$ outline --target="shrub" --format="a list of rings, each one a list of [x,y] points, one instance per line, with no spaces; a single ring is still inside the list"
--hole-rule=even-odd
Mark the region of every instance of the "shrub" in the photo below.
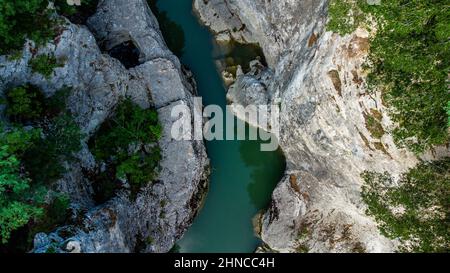
[[[32,179],[35,183],[48,184],[60,178],[65,171],[62,161],[73,161],[73,154],[81,149],[81,140],[84,136],[81,132],[79,127],[69,113],[65,111],[67,98],[71,89],[65,88],[57,91],[52,97],[45,99],[39,89],[34,86],[26,85],[11,89],[7,92],[6,107],[6,112],[9,118],[14,122],[26,125],[32,125],[39,129],[43,137],[38,137],[33,140],[28,148],[23,150],[22,162]],[[17,131],[8,135],[13,137],[21,131]]]
[[[0,236],[2,248],[24,251],[29,249],[33,237],[36,232],[48,232],[67,219],[68,197],[56,195],[50,190],[54,181],[62,177],[65,170],[63,162],[74,160],[73,154],[81,149],[81,139],[84,137],[71,115],[66,110],[66,100],[70,89],[64,88],[56,92],[51,98],[45,99],[41,94],[40,90],[35,87],[27,85],[9,90],[6,95],[6,110],[8,116],[16,119],[16,126],[21,126],[24,121],[36,128],[27,130],[20,127],[6,129],[0,126]],[[13,235],[13,241],[9,241]]]
[[[57,20],[51,18],[52,11],[47,8],[49,5],[50,0],[0,0],[0,55],[8,54],[12,51],[22,49],[26,39],[32,40],[39,45],[45,44],[56,35],[58,26]],[[65,16],[75,16],[78,12],[78,17],[87,17],[83,14],[87,13],[90,14],[90,10],[94,9],[98,0],[82,0],[82,7],[68,5],[66,0],[54,0],[55,7],[58,13]],[[79,15],[80,11],[83,15]]]
[[[450,68],[450,39],[450,28],[448,22],[450,18],[449,6],[446,1],[440,0],[431,1],[425,0],[400,0],[382,1],[382,5],[370,5],[365,1],[340,1],[334,0],[330,6],[328,28],[341,34],[350,32],[359,25],[364,24],[360,19],[351,20],[358,23],[347,28],[336,22],[350,20],[343,14],[348,14],[348,9],[354,14],[371,15],[377,23],[378,30],[376,35],[371,42],[371,47],[367,64],[369,71],[368,82],[369,88],[379,87],[382,91],[383,101],[390,110],[390,115],[394,122],[398,123],[398,127],[393,131],[397,145],[409,147],[418,154],[434,145],[447,144],[449,140],[448,127],[448,115],[445,110],[450,98],[448,90],[448,72]]]
[[[66,87],[56,91],[54,95],[46,99],[38,87],[31,85],[24,85],[13,88],[6,91],[6,99],[0,103],[6,104],[6,114],[9,120],[15,123],[26,124],[35,124],[44,119],[51,119],[64,112],[66,108],[66,101],[71,89]]]
[[[70,200],[66,195],[58,194],[56,196],[52,197],[52,201],[48,204],[44,204],[42,207],[43,212],[44,212],[42,216],[38,218],[34,221],[33,225],[30,225],[30,229],[28,241],[32,241],[34,235],[40,232],[50,232],[52,231],[67,220],[69,214],[69,210]]]
[[[182,56],[184,52],[185,42],[185,35],[181,25],[178,24],[169,18],[167,12],[162,12],[158,9],[157,4],[157,0],[147,0],[147,2],[151,8],[155,16],[158,20],[161,32],[164,37],[168,47],[173,53],[179,57],[183,57]]]
[[[134,155],[122,162],[118,165],[117,170],[117,177],[121,179],[126,179],[128,178],[130,182],[135,184],[138,186],[153,180],[155,178],[155,174],[154,169],[157,167],[160,160],[160,153],[159,149],[155,149],[150,155]]]
[[[1,243],[6,243],[9,239],[13,231],[27,224],[32,219],[42,216],[43,210],[39,207],[40,203],[36,195],[32,195],[32,189],[30,185],[31,181],[25,174],[21,173],[21,163],[16,153],[20,154],[29,146],[31,141],[36,138],[36,132],[33,131],[27,132],[20,130],[9,132],[1,132],[0,135],[0,233]]]
[[[362,196],[368,207],[367,213],[375,218],[379,225],[380,231],[387,237],[400,239],[402,243],[401,251],[424,252],[448,252],[450,244],[450,224],[448,220],[450,216],[450,157],[439,162],[427,163],[422,163],[402,176],[398,182],[399,186],[395,188],[393,179],[388,173],[383,174],[367,172],[362,175],[366,183],[363,187]]]
[[[158,140],[161,135],[161,128],[158,122],[158,116],[156,110],[145,110],[134,104],[128,98],[118,105],[114,115],[102,125],[99,132],[93,140],[93,152],[96,157],[101,160],[107,160],[112,156],[117,156],[119,159],[124,158],[128,158],[128,149],[131,143],[152,143]]]
[[[27,37],[39,44],[45,43],[54,36],[54,23],[49,17],[49,11],[47,10],[48,2],[47,0],[17,0],[13,1],[7,0],[0,0],[0,55],[6,54],[15,49],[21,49],[23,46]]]
[[[385,133],[385,132],[381,124],[381,120],[371,114],[364,114],[366,127],[371,134],[373,138],[380,139],[382,138]]]
[[[62,63],[57,61],[57,60],[54,56],[46,55],[39,55],[35,57],[31,59],[30,58],[29,64],[31,68],[33,73],[38,73],[42,75],[46,78],[49,79],[53,74],[54,69],[58,67],[62,67],[63,65]]]
[[[9,119],[14,122],[22,123],[29,122],[35,120],[41,116],[43,111],[43,107],[42,104],[43,100],[43,96],[39,89],[33,86],[29,85],[25,85],[10,89],[6,93],[6,102],[8,106],[6,112]]]
[[[27,150],[23,158],[25,169],[30,172],[30,176],[35,183],[46,184],[50,184],[56,180],[61,178],[63,174],[66,170],[63,164],[64,160],[70,162],[74,160],[73,154],[77,152],[81,149],[81,140],[84,136],[81,132],[79,127],[70,114],[65,113],[58,116],[48,123],[43,126],[44,137],[34,142],[34,145]]]
[[[113,177],[111,183],[118,179],[127,179],[134,190],[138,190],[140,187],[154,179],[156,174],[155,170],[160,160],[160,151],[157,145],[150,145],[157,141],[161,136],[161,127],[158,122],[158,116],[156,111],[151,109],[142,109],[138,106],[134,104],[128,98],[119,104],[114,115],[103,124],[97,134],[90,140],[89,145],[97,160],[104,161],[114,169],[115,177]]]

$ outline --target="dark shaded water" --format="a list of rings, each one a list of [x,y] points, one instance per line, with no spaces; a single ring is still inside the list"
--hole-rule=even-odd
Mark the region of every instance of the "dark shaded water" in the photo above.
[[[183,239],[179,241],[177,249],[181,252],[187,253],[210,252],[253,252],[260,243],[259,239],[254,235],[252,219],[260,210],[266,208],[270,201],[272,192],[285,171],[285,160],[281,152],[260,152],[260,141],[211,141],[206,144],[212,167],[210,190],[206,199],[205,205]],[[193,73],[197,82],[199,95],[203,96],[203,104],[208,105],[214,104],[220,106],[224,109],[226,105],[226,91],[222,80],[216,68],[216,60],[231,56],[237,62],[246,63],[260,53],[252,47],[240,46],[234,46],[228,52],[224,52],[214,44],[213,37],[207,29],[199,24],[197,17],[193,13],[191,0],[159,0],[156,5],[158,11],[156,12],[167,41],[172,50],[178,54],[183,64],[189,68]],[[184,36],[184,40],[176,39]]]

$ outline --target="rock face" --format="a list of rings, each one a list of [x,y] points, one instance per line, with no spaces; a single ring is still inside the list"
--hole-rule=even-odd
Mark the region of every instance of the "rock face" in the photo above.
[[[388,172],[396,177],[417,163],[417,158],[409,152],[396,147],[391,136],[386,133],[380,138],[373,136],[367,125],[367,117],[372,116],[377,117],[387,133],[392,125],[378,93],[370,94],[364,87],[364,73],[361,67],[369,47],[368,33],[361,30],[344,37],[325,31],[328,1],[285,0],[275,1],[251,0],[195,0],[195,6],[201,18],[223,41],[224,35],[242,41],[260,43],[272,73],[265,69],[245,75],[238,75],[236,82],[230,89],[228,97],[232,104],[258,104],[265,100],[272,104],[281,104],[280,131],[280,144],[288,161],[286,174],[274,192],[272,203],[262,219],[261,237],[267,246],[276,251],[287,252],[303,251],[318,252],[389,252],[395,250],[395,243],[380,235],[374,220],[365,214],[365,206],[361,198],[362,180],[360,174],[364,171]]]
[[[202,141],[176,141],[171,138],[170,131],[173,120],[171,113],[172,108],[179,104],[188,105],[192,111],[199,111],[193,107],[194,82],[189,73],[182,68],[178,60],[167,48],[160,32],[159,27],[145,0],[100,0],[97,12],[88,22],[88,28],[67,23],[59,37],[52,42],[36,51],[32,43],[26,43],[21,60],[12,60],[0,55],[0,96],[7,88],[27,83],[39,86],[48,97],[64,86],[72,87],[68,105],[78,123],[87,135],[92,135],[111,114],[121,98],[129,97],[143,108],[153,107],[157,109],[163,129],[163,135],[159,143],[162,153],[161,169],[158,178],[140,191],[134,200],[125,192],[120,192],[118,196],[99,206],[95,206],[91,181],[83,175],[83,170],[93,169],[95,161],[86,144],[78,156],[80,162],[69,166],[70,171],[58,183],[58,189],[69,194],[73,208],[79,212],[77,224],[61,227],[50,235],[38,234],[35,239],[35,252],[45,252],[51,245],[60,251],[75,252],[167,252],[183,234],[197,212],[199,201],[207,187],[209,163]],[[34,54],[53,54],[58,60],[64,60],[64,66],[56,69],[50,80],[32,72],[27,63]],[[140,51],[139,64],[128,70],[116,59],[102,53],[123,42],[131,42]]]

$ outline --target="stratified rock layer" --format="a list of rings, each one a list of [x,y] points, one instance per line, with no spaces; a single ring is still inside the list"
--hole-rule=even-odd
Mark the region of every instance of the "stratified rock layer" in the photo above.
[[[100,1],[97,13],[87,21],[92,33],[85,27],[67,23],[62,32],[54,41],[35,51],[33,43],[26,43],[21,60],[12,60],[0,55],[0,90],[2,94],[7,88],[27,83],[40,87],[48,97],[64,86],[72,87],[68,105],[81,129],[90,137],[110,115],[121,98],[129,97],[143,108],[153,107],[157,109],[164,133],[159,143],[162,153],[159,177],[140,191],[134,199],[125,191],[101,206],[95,206],[91,181],[83,175],[83,170],[93,169],[95,161],[86,144],[78,156],[80,162],[69,166],[70,171],[58,183],[59,190],[68,194],[71,200],[71,206],[80,213],[81,223],[62,227],[50,235],[38,234],[35,239],[35,252],[45,252],[49,246],[56,247],[58,251],[77,252],[168,252],[191,223],[207,185],[209,163],[203,141],[176,141],[171,139],[170,130],[174,120],[171,116],[172,107],[181,104],[190,106],[191,112],[195,111],[192,102],[195,91],[190,74],[182,68],[177,58],[167,49],[155,18],[144,0]],[[117,60],[101,52],[124,42],[131,42],[140,50],[139,65],[128,70]],[[64,66],[56,68],[51,78],[47,80],[41,75],[32,72],[27,64],[34,54],[52,54],[59,60],[64,60]]]
[[[361,198],[361,187],[363,182],[360,175],[365,170],[389,173],[397,177],[418,162],[416,157],[408,151],[396,147],[391,136],[386,133],[380,139],[372,135],[366,125],[366,118],[370,115],[376,116],[387,132],[393,127],[378,93],[369,93],[364,87],[364,72],[361,68],[369,48],[368,32],[360,30],[344,37],[325,31],[328,1],[286,0],[274,1],[252,0],[196,0],[194,5],[202,21],[216,32],[219,40],[234,39],[241,41],[259,43],[265,53],[270,69],[254,70],[246,75],[238,75],[236,82],[230,89],[228,98],[233,105],[239,104],[248,105],[266,100],[281,107],[281,121],[280,144],[285,154],[287,162],[287,172],[273,194],[272,203],[262,219],[261,236],[266,245],[275,251],[288,252],[302,251],[321,252],[389,252],[395,250],[395,243],[380,235],[374,220],[365,214],[365,205]],[[236,112],[237,117],[244,114]]]

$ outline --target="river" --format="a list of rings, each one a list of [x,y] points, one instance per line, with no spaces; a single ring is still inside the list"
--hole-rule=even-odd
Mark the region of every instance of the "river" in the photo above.
[[[271,194],[284,173],[285,167],[285,160],[281,151],[271,152],[260,152],[261,141],[224,141],[211,141],[206,143],[208,156],[211,160],[211,167],[210,188],[204,206],[190,228],[182,239],[177,243],[176,250],[182,253],[222,253],[239,252],[248,253],[253,252],[261,242],[255,235],[252,220],[257,213],[268,206],[271,199]],[[216,104],[224,109],[226,105],[226,88],[217,68],[216,62],[219,58],[230,57],[243,65],[260,52],[253,47],[237,46],[230,52],[223,52],[215,43],[213,37],[209,30],[200,24],[192,9],[192,0],[160,0],[151,6],[160,23],[166,40],[173,51],[179,56],[182,63],[193,72],[198,88],[198,94],[202,96],[204,105]]]

